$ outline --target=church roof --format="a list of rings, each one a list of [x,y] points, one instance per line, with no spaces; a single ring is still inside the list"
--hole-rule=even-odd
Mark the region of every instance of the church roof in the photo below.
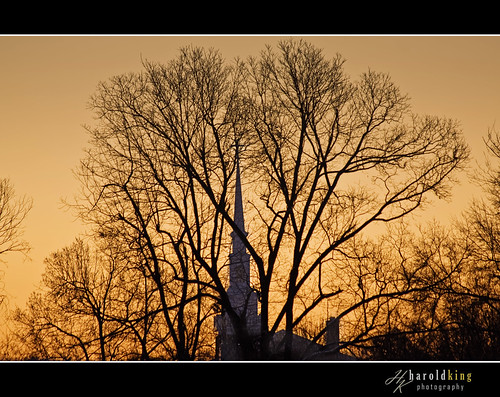
[[[292,345],[292,355],[291,359],[295,361],[347,361],[356,360],[356,358],[339,352],[338,349],[326,349],[324,345],[312,341],[299,335],[293,334]],[[284,349],[284,340],[286,332],[284,329],[275,333],[272,343],[273,355],[277,358],[283,355]]]

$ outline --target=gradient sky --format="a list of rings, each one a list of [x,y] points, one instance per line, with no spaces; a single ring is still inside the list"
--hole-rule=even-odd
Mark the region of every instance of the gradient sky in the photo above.
[[[99,82],[114,75],[141,70],[141,58],[165,63],[177,55],[179,47],[191,44],[219,49],[227,60],[256,54],[268,44],[275,45],[284,36],[0,36],[0,177],[9,177],[18,194],[33,197],[33,207],[25,222],[25,238],[32,246],[28,261],[20,254],[10,254],[2,258],[7,264],[0,264],[1,286],[8,297],[10,306],[23,306],[26,299],[40,281],[44,266],[43,261],[49,254],[71,243],[84,229],[72,213],[64,210],[61,200],[72,198],[78,191],[78,184],[72,173],[82,156],[88,140],[82,124],[92,124],[92,115],[87,108],[87,101]],[[413,112],[447,117],[459,120],[474,157],[470,165],[482,160],[483,147],[482,139],[500,117],[500,36],[308,36],[304,38],[321,48],[327,56],[339,53],[346,59],[345,70],[354,79],[369,68],[376,71],[389,73],[396,84],[412,98]],[[465,182],[457,187],[452,201],[431,206],[425,214],[445,222],[454,214],[459,215],[474,194],[479,194],[477,187]]]

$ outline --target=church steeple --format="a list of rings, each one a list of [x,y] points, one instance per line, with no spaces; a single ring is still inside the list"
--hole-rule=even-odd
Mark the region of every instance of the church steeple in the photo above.
[[[227,290],[227,294],[232,308],[243,322],[248,334],[253,338],[258,335],[260,327],[260,317],[257,312],[258,310],[257,296],[256,292],[252,289],[250,281],[250,256],[247,251],[244,243],[240,236],[242,234],[235,231],[238,230],[245,236],[248,234],[245,229],[244,215],[240,167],[240,146],[237,140],[234,147],[236,151],[235,155],[236,167],[235,172],[234,219],[234,228],[230,235],[232,239],[232,251],[229,256],[229,285]],[[217,341],[217,355],[219,359],[226,360],[238,360],[242,359],[242,354],[240,350],[240,345],[235,333],[231,320],[225,311],[215,318],[215,323],[218,334]]]
[[[230,255],[230,273],[228,293],[233,307],[240,315],[243,314],[247,317],[251,315],[257,314],[257,303],[253,296],[250,284],[250,255],[248,254],[244,243],[237,232],[234,229],[231,233],[232,241],[232,252]],[[235,145],[236,155],[236,175],[234,205],[234,219],[235,225],[246,237],[247,233],[245,227],[242,195],[239,152],[240,148],[239,143],[237,140]]]
[[[246,248],[243,241],[234,229],[230,234],[232,238],[232,253],[230,256],[230,284],[249,284],[249,256],[246,251]],[[236,146],[236,178],[235,187],[234,210],[234,218],[233,218],[237,228],[246,236],[247,232],[245,231],[241,182],[239,156],[239,146],[237,141]]]

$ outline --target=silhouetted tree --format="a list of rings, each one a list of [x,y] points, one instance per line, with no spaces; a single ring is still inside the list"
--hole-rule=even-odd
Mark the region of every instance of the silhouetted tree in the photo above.
[[[15,332],[27,352],[24,358],[80,360],[174,359],[175,354],[168,340],[168,327],[160,320],[161,305],[158,299],[153,282],[139,272],[131,270],[134,258],[124,258],[110,246],[92,249],[79,238],[73,244],[54,253],[45,260],[46,267],[41,288],[31,295],[24,310],[17,309],[14,314]]]
[[[21,225],[32,205],[32,201],[25,197],[17,198],[13,187],[11,183],[8,179],[0,178],[0,255],[10,252],[20,252],[27,253],[29,249],[29,245],[22,238],[22,230]]]
[[[458,225],[463,240],[467,241],[470,246],[470,257],[466,276],[459,279],[456,283],[453,290],[454,295],[450,299],[450,315],[456,323],[453,332],[455,344],[451,350],[453,358],[464,359],[480,359],[495,360],[500,357],[500,335],[498,326],[500,322],[500,171],[500,136],[496,130],[490,130],[485,141],[487,152],[486,167],[480,172],[475,173],[474,178],[483,191],[483,196],[474,200],[462,217]]]
[[[4,178],[0,178],[0,262],[2,262],[4,255],[10,252],[20,252],[26,255],[30,248],[28,243],[22,239],[23,230],[21,225],[32,206],[32,201],[25,197],[16,197],[15,191],[9,179]],[[0,305],[4,300],[4,295],[0,294]]]
[[[113,327],[107,320],[108,313],[115,287],[115,280],[117,269],[114,261],[107,261],[91,252],[88,246],[78,238],[72,245],[54,253],[45,260],[46,268],[43,278],[43,287],[41,291],[34,292],[30,297],[25,311],[18,310],[14,317],[17,323],[24,326],[18,328],[18,333],[24,333],[23,337],[31,346],[32,353],[46,359],[93,359],[107,360],[109,353],[107,344],[109,337],[118,331],[115,323]]]
[[[409,270],[402,261],[394,271],[394,262],[366,260],[376,254],[376,246],[362,239],[362,234],[371,224],[392,222],[416,210],[429,196],[447,197],[452,173],[461,167],[469,153],[455,121],[412,114],[408,99],[386,74],[369,71],[353,82],[345,75],[340,55],[328,60],[321,50],[303,41],[288,40],[280,43],[277,50],[268,47],[259,57],[227,64],[217,51],[189,47],[182,49],[178,58],[165,65],[145,61],[143,72],[117,76],[100,84],[90,103],[98,119],[98,126],[88,128],[93,143],[79,170],[83,188],[79,207],[81,216],[96,226],[96,234],[113,238],[124,254],[141,257],[139,269],[154,282],[176,359],[196,359],[203,321],[213,314],[213,303],[229,314],[243,344],[246,339],[244,322],[232,308],[226,292],[226,270],[229,252],[229,231],[241,237],[256,267],[252,285],[259,293],[261,317],[261,358],[267,358],[271,336],[281,327],[285,328],[285,359],[291,356],[293,332],[328,302],[338,317],[355,318],[363,327],[353,326],[345,347],[370,333],[394,300],[414,292],[428,290],[448,275],[427,274],[431,270],[422,266]],[[235,168],[235,141],[241,148],[240,152],[246,216],[250,220],[248,236],[236,226],[231,209]],[[312,340],[318,340],[325,333],[323,328]],[[245,346],[250,357],[252,346]]]
[[[356,345],[361,356],[381,360],[407,360],[452,359],[448,344],[452,334],[459,340],[458,335],[454,330],[458,326],[455,306],[459,300],[456,295],[458,283],[470,274],[471,246],[467,240],[463,240],[457,230],[448,230],[436,223],[431,223],[414,233],[406,227],[388,236],[389,244],[387,238],[377,241],[377,245],[384,247],[393,255],[388,255],[385,259],[402,268],[404,277],[414,280],[410,283],[429,287],[413,291],[391,305],[391,309],[386,312],[385,323],[380,322],[378,328],[368,336],[357,341]]]
[[[500,357],[500,335],[498,328],[500,321],[500,287],[499,248],[500,234],[499,211],[500,198],[498,160],[500,156],[500,139],[497,131],[490,131],[485,141],[488,151],[486,166],[480,173],[476,171],[473,177],[481,187],[482,197],[475,198],[465,212],[446,232],[435,225],[422,232],[423,239],[410,238],[403,251],[418,250],[420,263],[433,269],[440,263],[456,267],[456,271],[442,283],[423,294],[410,294],[406,302],[390,315],[390,319],[364,347],[369,351],[368,357],[386,359],[496,360]]]

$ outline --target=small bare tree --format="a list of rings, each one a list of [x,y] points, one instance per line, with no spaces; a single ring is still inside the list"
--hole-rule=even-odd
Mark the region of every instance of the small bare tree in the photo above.
[[[20,252],[26,255],[30,248],[28,243],[22,239],[23,231],[22,224],[32,205],[32,201],[25,197],[16,197],[14,188],[10,181],[5,178],[0,178],[0,263],[3,262],[4,255],[10,252]],[[4,300],[5,296],[0,294],[0,305]]]
[[[90,248],[82,239],[77,239],[74,243],[50,255],[45,261],[46,266],[41,287],[31,295],[25,309],[15,311],[13,316],[15,332],[25,351],[25,358],[79,360],[114,360],[164,358],[172,358],[164,323],[158,319],[161,306],[156,296],[153,282],[144,275],[132,270],[134,258],[123,258],[120,252],[115,252],[111,246]]]
[[[108,339],[117,332],[118,326],[107,321],[112,299],[116,285],[115,281],[117,272],[116,261],[107,261],[91,250],[81,239],[77,239],[73,244],[52,254],[47,258],[42,289],[31,294],[25,311],[18,310],[14,317],[18,327],[18,332],[27,343],[31,343],[32,353],[37,354],[46,359],[95,359],[106,360],[109,354]]]
[[[28,243],[22,240],[22,223],[32,206],[32,201],[25,197],[16,198],[14,189],[10,181],[5,178],[0,178],[0,255],[10,252],[19,252],[26,253],[30,250]]]

